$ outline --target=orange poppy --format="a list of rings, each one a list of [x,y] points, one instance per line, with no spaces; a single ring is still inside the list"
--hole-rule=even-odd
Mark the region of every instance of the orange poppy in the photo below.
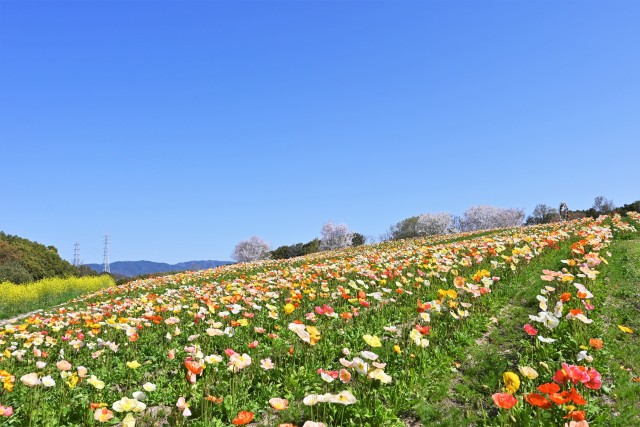
[[[565,302],[569,301],[572,295],[568,292],[563,292],[560,297],[561,301]]]
[[[254,413],[250,411],[240,411],[236,417],[231,422],[235,425],[244,425],[250,423],[254,418]]]
[[[524,396],[525,401],[530,404],[534,406],[539,407],[543,409],[548,409],[552,406],[552,402],[548,399],[542,395],[537,393],[529,393]]]
[[[562,405],[570,401],[571,400],[570,395],[570,393],[566,391],[561,392],[563,393],[553,393],[549,395],[550,400],[554,402],[554,403],[558,405]]]
[[[341,318],[345,320],[348,320],[352,318],[354,316],[351,313],[347,312],[342,312],[340,315]]]
[[[185,366],[189,372],[196,375],[200,375],[202,372],[203,368],[199,363],[189,360],[188,360],[184,362]]]
[[[601,339],[597,338],[591,338],[589,341],[590,346],[595,349],[601,349],[603,346],[603,342]]]
[[[560,391],[560,387],[557,384],[553,383],[546,383],[538,386],[537,389],[541,392],[547,394],[551,394],[556,393]]]
[[[570,397],[573,402],[578,405],[583,405],[587,403],[585,399],[579,394],[575,388],[571,388],[570,393]]]

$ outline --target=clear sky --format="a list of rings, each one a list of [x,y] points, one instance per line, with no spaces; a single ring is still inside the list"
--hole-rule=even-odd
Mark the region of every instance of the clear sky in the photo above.
[[[145,260],[175,262],[198,259],[228,260],[236,242],[256,234],[276,246],[308,241],[319,235],[323,222],[345,223],[364,235],[378,236],[399,220],[420,213],[446,211],[459,215],[474,203],[525,209],[528,215],[538,202],[556,206],[563,200],[572,208],[590,208],[596,195],[605,195],[619,205],[640,199],[640,1],[398,1],[58,1],[0,0],[0,230],[56,247],[68,261],[78,240],[83,262],[101,262],[104,233],[111,235],[111,260]]]

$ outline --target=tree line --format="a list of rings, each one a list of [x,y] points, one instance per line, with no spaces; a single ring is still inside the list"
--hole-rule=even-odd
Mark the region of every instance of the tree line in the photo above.
[[[447,212],[427,213],[409,217],[392,225],[386,233],[381,236],[381,241],[396,240],[454,233],[541,224],[561,221],[559,209],[540,202],[536,205],[531,215],[525,217],[524,209],[512,208],[502,208],[485,205],[472,206],[466,210],[462,216],[453,215]],[[321,251],[365,244],[367,239],[361,234],[352,232],[346,224],[335,224],[328,222],[322,226],[321,236],[306,243],[298,243],[291,245],[284,245],[272,250],[269,243],[257,236],[238,242],[231,257],[238,262],[247,262],[263,259],[285,259],[312,254]],[[613,201],[603,196],[596,196],[592,207],[586,210],[571,210],[569,220],[588,216],[594,218],[600,215],[615,212],[623,214],[629,211],[640,212],[640,200],[616,208]]]
[[[559,209],[540,202],[535,207],[531,215],[525,217],[524,210],[515,208],[501,208],[483,205],[470,207],[461,217],[446,212],[426,213],[409,217],[392,225],[386,233],[381,236],[380,240],[395,240],[470,231],[550,223],[560,221]],[[48,246],[0,231],[0,282],[7,281],[18,284],[31,282],[51,277],[99,275],[87,266],[76,267],[60,257],[55,246]],[[286,259],[349,246],[358,246],[374,240],[352,230],[345,224],[335,224],[330,221],[322,225],[319,236],[306,243],[301,242],[272,249],[269,243],[257,236],[238,242],[231,257],[238,262],[247,262],[262,259]],[[593,217],[614,212],[622,214],[631,211],[640,212],[640,200],[617,207],[613,201],[603,196],[597,196],[591,208],[584,210],[570,210],[569,219]]]
[[[257,236],[253,236],[249,239],[240,241],[235,247],[231,257],[238,262],[249,262],[262,259],[285,259],[312,254],[321,251],[337,249],[349,246],[359,246],[365,244],[366,240],[365,236],[359,233],[351,231],[346,224],[335,224],[330,221],[322,225],[321,236],[306,243],[298,243],[290,245],[284,245],[272,250],[270,244],[263,239]]]

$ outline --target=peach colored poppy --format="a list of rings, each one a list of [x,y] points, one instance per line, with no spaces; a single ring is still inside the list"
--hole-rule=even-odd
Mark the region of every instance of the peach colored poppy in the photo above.
[[[586,415],[585,411],[579,410],[580,411],[572,410],[563,418],[567,419],[571,419],[577,421],[583,421],[586,419]]]
[[[114,416],[113,412],[107,408],[105,407],[101,407],[103,408],[97,408],[94,413],[94,419],[97,421],[102,422],[106,422],[113,418]]]
[[[69,371],[72,367],[71,363],[65,360],[61,360],[56,363],[57,368],[62,371]]]
[[[270,398],[269,403],[272,407],[273,408],[279,411],[288,409],[288,403],[289,403],[287,399],[277,398]]]
[[[517,399],[512,395],[508,393],[496,393],[492,395],[493,402],[499,407],[505,409],[509,409],[517,404]]]

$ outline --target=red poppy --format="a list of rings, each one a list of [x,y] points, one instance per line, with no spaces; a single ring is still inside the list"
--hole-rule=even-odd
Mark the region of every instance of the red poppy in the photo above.
[[[548,409],[552,406],[552,402],[548,399],[542,395],[537,393],[529,393],[524,396],[525,401],[533,406],[539,407],[543,409]]]
[[[599,372],[596,370],[592,368],[588,368],[587,373],[588,376],[589,374],[589,380],[583,383],[586,387],[590,389],[597,390],[601,388],[602,384],[601,376]]]
[[[553,377],[553,381],[564,384],[568,381],[568,378],[565,371],[561,369],[559,371],[558,369]]]
[[[254,413],[250,411],[240,411],[236,417],[231,422],[235,425],[244,425],[250,423],[254,418]]]
[[[571,365],[565,364],[567,363],[562,363],[562,367],[564,372],[565,372],[568,379],[575,384],[581,382],[585,382],[590,380],[589,376],[586,371],[586,368],[582,366]]]
[[[420,325],[416,325],[415,328],[417,330],[423,335],[429,335],[430,333],[431,326],[429,325],[424,326]]]
[[[525,332],[529,335],[533,336],[537,335],[538,331],[534,327],[529,324],[525,324],[524,327]]]
[[[422,313],[430,309],[431,307],[432,306],[428,303],[421,303],[419,299],[417,305],[418,306],[417,311],[420,313]]]
[[[492,395],[493,402],[499,407],[505,409],[509,409],[517,404],[517,399],[513,395],[506,393],[496,393]]]

